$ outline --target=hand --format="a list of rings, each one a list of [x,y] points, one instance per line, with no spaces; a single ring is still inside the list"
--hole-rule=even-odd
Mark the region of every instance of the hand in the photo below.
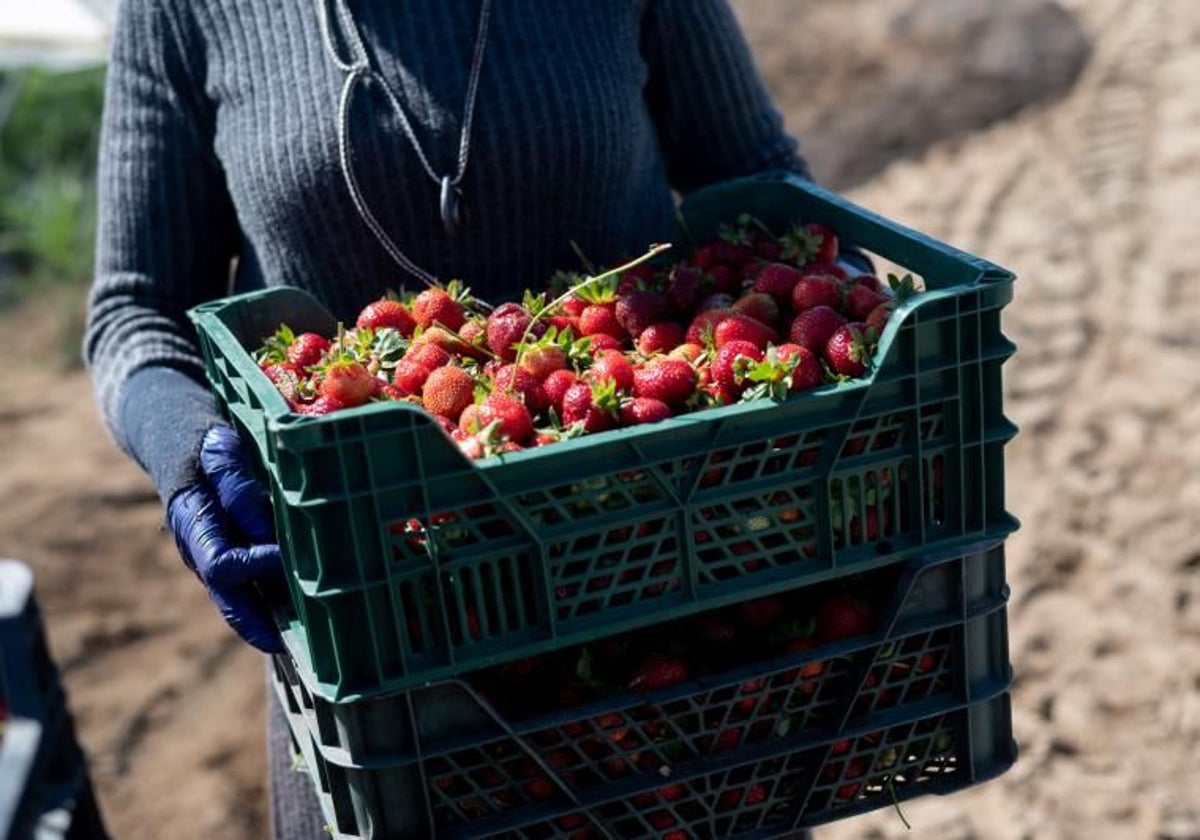
[[[203,479],[174,494],[167,507],[167,520],[183,560],[200,578],[225,621],[248,643],[267,653],[279,653],[284,650],[278,630],[255,583],[274,583],[282,580],[283,568],[280,552],[274,541],[268,497],[263,487],[253,476],[241,449],[241,442],[235,430],[224,424],[209,428],[203,439],[199,457]]]

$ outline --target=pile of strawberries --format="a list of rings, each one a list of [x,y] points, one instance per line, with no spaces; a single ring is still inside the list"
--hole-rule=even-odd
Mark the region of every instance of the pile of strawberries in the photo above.
[[[294,334],[285,324],[255,354],[259,364],[298,414],[321,415],[375,401],[407,401],[423,406],[471,457],[477,458],[626,426],[657,422],[680,413],[752,399],[778,399],[831,382],[861,376],[868,368],[880,334],[899,301],[914,290],[911,278],[853,276],[839,263],[837,234],[818,224],[797,224],[780,236],[746,215],[683,261],[654,262],[664,245],[621,267],[588,277],[559,272],[547,291],[490,309],[456,282],[408,296],[389,296],[365,306],[352,329],[330,336]]]

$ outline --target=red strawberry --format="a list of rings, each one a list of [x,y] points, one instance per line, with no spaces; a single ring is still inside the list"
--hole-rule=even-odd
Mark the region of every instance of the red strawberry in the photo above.
[[[682,316],[687,316],[693,311],[700,297],[702,289],[702,278],[700,272],[695,268],[684,265],[679,265],[672,271],[670,283],[666,290],[665,296],[668,302],[675,312]]]
[[[860,376],[870,362],[873,349],[863,324],[858,324],[846,324],[838,328],[827,341],[824,354],[826,360],[835,373],[850,376]]]
[[[430,374],[431,369],[420,363],[405,357],[397,363],[393,372],[393,384],[405,394],[420,396],[425,382]]]
[[[528,371],[513,364],[509,364],[498,369],[493,378],[493,393],[505,393],[518,396],[528,409],[531,415],[537,415],[544,411],[548,405],[548,399],[540,382]]]
[[[776,324],[780,316],[780,307],[772,296],[766,293],[750,292],[734,302],[732,306],[733,310],[768,326]]]
[[[816,354],[806,348],[796,344],[786,343],[776,348],[777,357],[791,368],[792,383],[790,389],[792,393],[807,390],[822,384],[824,377],[820,362]]]
[[[633,391],[635,397],[645,397],[657,399],[671,406],[680,405],[687,401],[696,390],[697,374],[690,364],[682,360],[666,357],[653,359],[635,371]]]
[[[610,335],[603,333],[599,333],[586,337],[590,344],[590,349],[593,356],[596,356],[605,351],[610,350],[621,350],[622,346],[622,341]]]
[[[762,361],[764,357],[763,351],[756,345],[747,341],[736,340],[728,343],[719,349],[713,359],[710,370],[713,381],[727,393],[739,397],[747,385],[746,375],[752,363]]]
[[[694,364],[704,355],[704,348],[699,344],[686,342],[679,345],[669,352],[668,355],[673,358],[679,358]]]
[[[819,274],[828,275],[844,282],[849,280],[849,272],[835,261],[818,261],[811,263],[804,268],[804,272],[810,274]]]
[[[827,275],[806,273],[797,282],[793,289],[791,300],[792,308],[798,313],[819,306],[825,306],[836,309],[842,305],[842,288],[837,278]]]
[[[667,419],[671,416],[671,410],[668,405],[656,399],[644,398],[634,398],[621,406],[621,423],[627,426],[660,422]]]
[[[565,368],[567,364],[566,354],[562,348],[554,345],[537,345],[526,350],[520,357],[520,367],[539,381],[543,381],[553,372]]]
[[[579,382],[569,387],[563,396],[561,413],[563,424],[569,427],[582,422],[584,431],[594,433],[614,428],[617,424],[616,414],[618,407],[615,391],[611,383],[607,383],[595,386],[585,382]]]
[[[617,321],[630,336],[637,336],[649,326],[661,320],[667,314],[667,305],[665,299],[656,292],[636,290],[624,295],[616,300],[614,312]]]
[[[505,361],[513,361],[517,354],[516,345],[526,339],[526,332],[532,321],[532,316],[520,305],[513,303],[506,303],[494,310],[488,318],[486,330],[488,347],[492,353]],[[541,335],[540,323],[532,331],[534,335]]]
[[[423,406],[430,412],[461,424],[460,417],[465,413],[465,409],[473,403],[474,397],[475,380],[463,368],[444,366],[428,373],[422,392]]]
[[[740,291],[741,285],[740,263],[736,269],[727,265],[716,265],[707,272],[715,292],[733,295]]]
[[[463,326],[466,314],[461,303],[445,290],[436,288],[428,288],[417,295],[412,305],[412,314],[418,325],[425,329],[436,323],[451,331],[457,331]]]
[[[895,304],[891,301],[887,301],[879,305],[868,314],[864,322],[865,328],[875,330],[876,334],[881,334],[895,309]]]
[[[486,322],[474,318],[466,320],[458,332],[459,336],[466,342],[474,346],[479,346],[486,342]]]
[[[695,316],[685,334],[686,342],[703,346],[712,343],[714,330],[722,320],[734,314],[730,309],[719,308],[715,309],[706,309]]]
[[[768,326],[744,315],[734,314],[720,321],[714,331],[715,345],[719,348],[732,341],[747,341],[764,350],[767,345],[778,340],[778,335],[775,330]]]
[[[413,347],[405,354],[404,359],[414,362],[430,370],[449,364],[452,358],[450,353],[440,346],[434,343],[423,343]]]
[[[620,342],[624,341],[628,336],[627,332],[617,319],[614,303],[590,304],[580,316],[580,330],[582,335],[589,336],[600,334],[608,335]]]
[[[875,290],[872,284],[862,282],[863,278],[859,278],[857,281],[847,286],[843,307],[847,314],[856,320],[863,320],[875,309],[880,305],[887,302],[889,298]],[[875,278],[869,278],[872,282]]]
[[[363,365],[355,361],[339,358],[325,367],[319,389],[321,395],[330,397],[347,407],[351,407],[364,404],[382,384]]]
[[[687,664],[678,659],[662,657],[654,657],[645,661],[634,670],[633,675],[628,685],[629,690],[643,692],[660,690],[687,681],[689,674]]]
[[[385,384],[380,388],[379,396],[387,400],[394,401],[405,401],[409,395],[404,389],[392,384]],[[454,424],[451,424],[451,428],[446,429],[448,432],[452,430]]]
[[[567,316],[577,318],[581,315],[584,309],[586,309],[588,302],[574,294],[564,300],[561,305],[562,310]]]
[[[473,403],[471,403],[464,408],[458,418],[458,428],[467,434],[473,435],[479,432],[481,428],[478,419],[479,406]]]
[[[310,403],[305,404],[297,409],[297,413],[316,416],[329,414],[349,407],[334,397],[328,395],[322,394]]]
[[[298,368],[304,369],[317,365],[330,346],[329,340],[315,333],[303,333],[296,337],[287,349],[286,353],[287,361]]]
[[[843,595],[835,595],[820,605],[817,617],[817,633],[823,641],[834,641],[860,635],[872,630],[873,618],[870,608],[859,600]]]
[[[356,323],[357,329],[368,329],[377,330],[383,328],[391,328],[396,330],[405,337],[409,337],[413,334],[416,322],[402,303],[398,300],[390,299],[386,297],[367,305],[359,314]]]
[[[627,392],[632,389],[634,382],[634,370],[632,365],[626,357],[618,350],[605,350],[596,355],[594,363],[585,373],[583,378],[589,382],[600,383],[606,380],[612,380],[617,390]]]
[[[828,306],[817,306],[800,313],[792,323],[789,333],[791,341],[815,353],[823,354],[826,344],[835,331],[848,322],[844,316]]]
[[[522,400],[509,394],[496,392],[490,395],[480,404],[479,423],[485,429],[494,422],[499,421],[499,433],[505,440],[524,445],[533,435],[533,424],[530,412]]]
[[[553,372],[542,382],[548,401],[558,412],[561,416],[564,396],[569,388],[577,382],[578,378],[574,371],[566,369]]]
[[[639,353],[646,356],[670,352],[684,342],[685,332],[683,326],[678,323],[669,321],[653,324],[640,332],[635,343]]]
[[[757,293],[768,294],[781,306],[791,305],[792,299],[792,289],[796,288],[796,283],[802,275],[799,270],[783,263],[770,263],[762,266],[755,279],[753,288]]]
[[[838,241],[836,235],[827,227],[814,223],[795,227],[783,236],[783,257],[798,264],[817,262],[833,262],[838,256]]]

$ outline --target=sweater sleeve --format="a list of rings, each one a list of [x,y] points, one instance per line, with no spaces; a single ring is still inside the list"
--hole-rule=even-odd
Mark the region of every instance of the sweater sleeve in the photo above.
[[[750,49],[727,0],[648,0],[642,39],[642,54],[650,69],[645,94],[658,131],[672,187],[683,193],[716,181],[772,170],[787,170],[810,178],[808,167],[798,151],[798,143],[784,129],[782,115],[776,110],[754,65]]]
[[[195,335],[185,313],[192,305],[226,294],[231,260],[238,240],[236,219],[214,151],[212,107],[203,94],[203,44],[191,39],[164,0],[122,0],[118,9],[108,73],[98,168],[98,226],[95,275],[90,293],[84,350],[102,417],[117,443],[149,472],[164,501],[195,477],[195,460],[203,430],[218,419],[215,403],[202,384],[203,370]]]

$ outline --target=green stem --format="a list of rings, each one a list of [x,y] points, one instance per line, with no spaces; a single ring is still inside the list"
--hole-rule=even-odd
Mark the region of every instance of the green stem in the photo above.
[[[887,786],[893,806],[902,823],[907,830],[912,830],[912,826],[907,820],[900,806],[899,800],[895,790],[893,778],[888,778]]]

